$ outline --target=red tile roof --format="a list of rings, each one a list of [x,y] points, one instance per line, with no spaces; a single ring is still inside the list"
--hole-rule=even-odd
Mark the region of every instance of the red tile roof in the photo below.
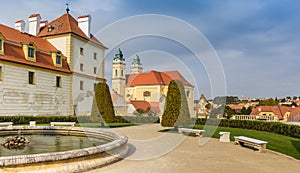
[[[22,20],[19,20],[15,21],[15,23],[19,23],[23,21]]]
[[[74,18],[68,13],[65,14],[47,24],[46,26],[42,28],[38,35],[40,37],[44,37],[63,34],[70,33],[72,33],[85,39],[93,42],[97,44],[106,48],[99,40],[92,35],[91,36],[90,38],[79,28],[77,20]],[[54,27],[53,28],[51,31],[48,31],[48,26]]]
[[[62,63],[62,68],[59,68],[54,66],[52,58],[50,52],[55,52],[58,50],[53,46],[46,40],[24,33],[22,33],[17,30],[4,25],[0,25],[0,31],[5,38],[4,47],[4,55],[0,55],[0,60],[3,60],[17,63],[29,65],[58,71],[65,72],[70,72],[67,62],[65,58],[63,58]],[[25,57],[24,52],[22,48],[20,43],[22,43],[23,42],[33,42],[37,48],[36,55],[36,62],[31,62],[26,60]],[[8,42],[8,41],[13,42],[15,43],[13,44]],[[43,52],[48,52],[46,53]]]
[[[41,14],[33,14],[28,17],[31,18],[39,16]]]
[[[281,112],[282,111],[280,111],[278,106],[258,106],[260,107],[253,108],[251,113],[249,114],[252,115],[259,115],[261,111],[262,112],[272,112],[276,115],[275,116],[279,117],[277,118],[281,120],[282,118],[283,120],[283,116]]]
[[[83,15],[78,17],[79,18],[83,18],[90,17],[90,15],[88,13],[87,15]]]
[[[236,110],[241,111],[242,109],[245,105],[246,104],[230,104],[226,105],[228,106],[232,109]]]
[[[193,87],[178,71],[168,71],[164,72],[150,71],[150,72],[138,74],[132,74],[126,75],[126,85],[131,87],[141,85],[169,85],[169,84],[171,80],[179,80],[185,85]]]
[[[150,106],[149,102],[141,100],[133,100],[129,102],[131,103],[129,104],[132,104],[135,108],[136,110],[140,109],[144,111],[146,111],[150,109],[151,108],[151,104]]]
[[[251,113],[249,114],[252,115],[257,115],[261,112],[273,112],[278,118],[278,119],[282,120],[284,116],[287,112],[290,112],[289,120],[288,121],[294,117],[300,115],[300,107],[296,107],[280,106],[258,106],[260,107],[253,108]]]
[[[18,43],[27,42],[33,42],[37,48],[38,50],[42,50],[47,52],[56,51],[58,50],[50,43],[47,40],[39,38],[35,36],[25,33],[23,33],[17,30],[4,25],[0,24],[0,31],[6,39],[12,42]]]

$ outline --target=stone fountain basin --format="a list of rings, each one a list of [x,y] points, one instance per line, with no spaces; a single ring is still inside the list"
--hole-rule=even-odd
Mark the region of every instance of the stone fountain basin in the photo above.
[[[12,156],[8,156],[0,157],[0,165],[1,169],[5,167],[14,167],[20,165],[24,166],[28,164],[30,165],[40,163],[45,163],[61,161],[71,160],[77,158],[87,157],[99,154],[108,153],[106,156],[113,157],[116,159],[110,159],[112,163],[126,155],[128,148],[127,143],[128,139],[127,137],[114,132],[108,129],[85,128],[77,127],[53,126],[38,126],[34,127],[26,126],[15,126],[11,127],[0,127],[0,136],[5,136],[13,134],[18,134],[19,131],[22,134],[53,134],[76,135],[83,135],[96,137],[108,139],[112,141],[98,146],[80,149],[60,152],[45,153],[37,154],[22,155]],[[107,160],[104,164],[108,164]],[[90,167],[86,167],[87,169],[91,169]],[[101,157],[106,157],[102,155]]]

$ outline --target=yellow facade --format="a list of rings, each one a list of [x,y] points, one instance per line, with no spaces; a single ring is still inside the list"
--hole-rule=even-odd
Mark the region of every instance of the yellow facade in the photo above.
[[[276,115],[272,112],[260,112],[259,115],[261,116],[266,115],[270,116],[274,116]]]
[[[29,61],[36,62],[36,46],[32,43],[28,43],[30,44],[23,44],[22,46],[26,60]],[[33,57],[30,57],[28,53],[30,51],[28,51],[30,48],[33,49],[34,53],[33,52]]]
[[[0,49],[0,55],[4,55],[4,42],[5,38],[0,31],[0,42],[1,40]]]
[[[125,99],[126,101],[135,100],[144,100],[148,102],[160,102],[160,100],[163,95],[166,96],[167,96],[168,89],[168,85],[144,85],[142,86],[126,87],[125,90]],[[189,96],[186,97],[188,104],[190,114],[193,118],[194,114],[193,108],[194,98],[194,87],[184,86],[185,90],[185,93],[189,92],[190,93]],[[152,94],[150,95],[145,95],[145,92],[148,92]]]

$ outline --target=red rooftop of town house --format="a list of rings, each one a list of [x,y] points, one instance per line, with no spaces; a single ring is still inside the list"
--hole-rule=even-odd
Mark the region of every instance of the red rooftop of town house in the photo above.
[[[79,28],[77,20],[74,18],[68,13],[65,14],[47,24],[46,26],[42,28],[38,35],[40,37],[44,37],[62,34],[68,33],[72,33],[83,38],[92,42],[105,48],[106,48],[98,39],[91,34],[91,36],[89,37]],[[53,29],[51,29],[49,31],[49,27]]]
[[[140,110],[138,109],[145,111],[146,111],[150,110],[151,106],[149,103],[149,102],[141,100],[133,100],[129,102],[131,103],[129,104],[132,104],[134,106],[136,110]]]
[[[49,69],[64,72],[68,72],[69,74],[70,70],[69,67],[65,58],[62,59],[62,66],[61,68],[57,67],[53,64],[53,61],[50,52],[54,52],[58,51],[55,47],[50,44],[47,40],[25,33],[21,33],[21,32],[17,30],[4,25],[0,24],[0,31],[2,35],[3,35],[5,39],[4,46],[4,55],[0,55],[0,59],[3,60],[22,64]],[[24,52],[21,43],[31,43],[29,42],[35,43],[33,44],[37,47],[36,56],[36,62],[27,61],[25,58]]]
[[[132,74],[126,75],[126,85],[132,87],[132,86],[143,85],[169,85],[170,81],[173,80],[179,80],[185,85],[193,87],[178,71],[169,71],[163,72],[152,71],[148,72],[139,74]]]

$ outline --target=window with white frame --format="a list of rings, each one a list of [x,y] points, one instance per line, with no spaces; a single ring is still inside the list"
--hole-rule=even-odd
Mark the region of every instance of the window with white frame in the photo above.
[[[35,49],[33,44],[31,42],[28,46],[28,57],[33,58],[35,57]]]
[[[28,74],[28,84],[34,85],[35,83],[35,72],[29,71]]]
[[[56,87],[61,88],[62,86],[62,81],[61,76],[56,76]]]
[[[98,83],[94,83],[94,92],[96,90],[97,84]]]
[[[96,59],[97,61],[97,53],[95,51],[93,55],[95,61]]]
[[[97,72],[97,67],[94,67],[94,74],[98,73]]]
[[[186,93],[186,97],[190,97],[190,91],[187,91]]]
[[[0,81],[4,80],[3,79],[3,77],[2,66],[0,66]]]
[[[80,55],[84,55],[84,48],[80,47]]]
[[[84,81],[80,81],[80,90],[84,90]]]
[[[80,66],[80,71],[84,71],[84,64],[81,63]]]
[[[61,59],[61,55],[59,54],[57,54],[56,57],[56,64],[59,65],[62,63]]]

